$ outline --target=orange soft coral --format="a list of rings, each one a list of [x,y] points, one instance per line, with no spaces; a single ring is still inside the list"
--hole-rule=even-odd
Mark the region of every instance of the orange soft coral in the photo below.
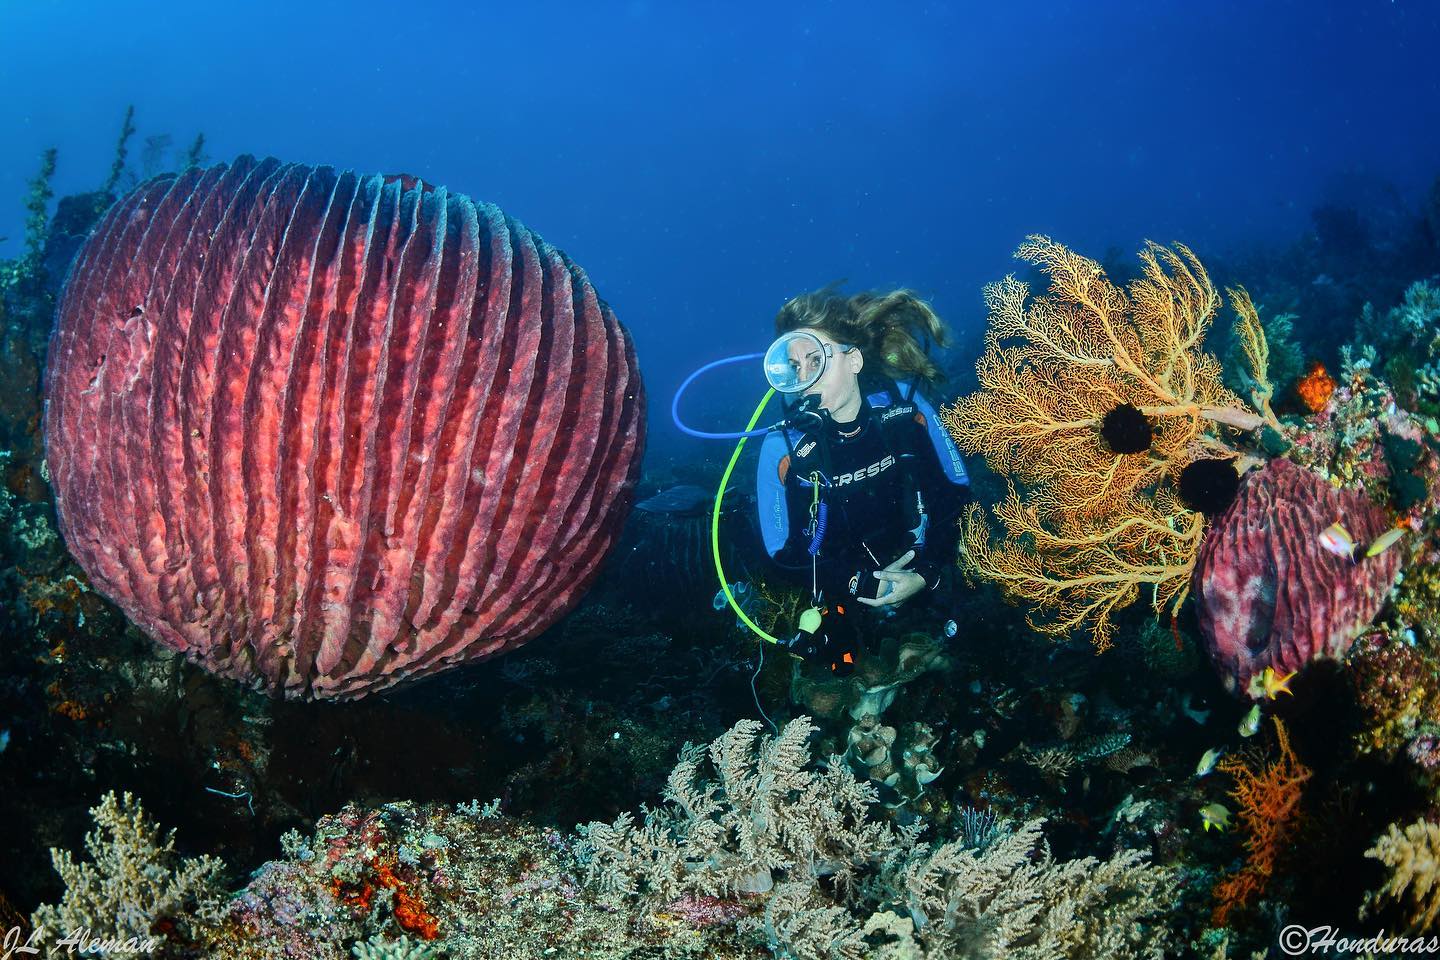
[[[1246,835],[1247,862],[1240,872],[1221,881],[1214,889],[1216,904],[1212,920],[1216,926],[1224,926],[1233,910],[1247,908],[1266,887],[1275,869],[1276,862],[1294,834],[1299,822],[1299,805],[1303,787],[1313,772],[1300,762],[1291,747],[1287,731],[1279,718],[1274,721],[1281,756],[1273,762],[1232,756],[1221,762],[1217,768],[1235,777],[1235,786],[1229,794],[1239,805],[1239,818]]]
[[[1328,373],[1322,362],[1316,361],[1310,368],[1306,375],[1297,382],[1295,388],[1297,395],[1306,408],[1312,413],[1318,413],[1324,410],[1329,403],[1337,385],[1336,381]]]

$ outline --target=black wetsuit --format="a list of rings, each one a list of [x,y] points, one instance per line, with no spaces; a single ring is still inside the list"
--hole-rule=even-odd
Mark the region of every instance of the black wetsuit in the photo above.
[[[960,510],[969,499],[968,478],[959,453],[928,402],[917,394],[906,400],[904,385],[890,385],[869,391],[854,423],[840,425],[828,420],[813,433],[770,434],[763,443],[757,479],[761,527],[772,559],[810,586],[813,531],[810,515],[814,494],[811,476],[820,477],[820,498],[826,505],[825,530],[813,568],[824,600],[840,603],[854,595],[872,596],[884,585],[872,575],[911,549],[917,552],[908,568],[922,575],[931,591],[939,584],[942,571],[955,564]]]

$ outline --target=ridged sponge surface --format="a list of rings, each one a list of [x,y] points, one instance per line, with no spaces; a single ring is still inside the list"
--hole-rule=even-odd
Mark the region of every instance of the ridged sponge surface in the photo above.
[[[1344,657],[1355,637],[1374,620],[1398,574],[1402,552],[1396,548],[1372,557],[1363,556],[1364,546],[1388,529],[1387,515],[1361,492],[1338,490],[1322,477],[1282,459],[1246,475],[1235,500],[1207,533],[1197,559],[1193,583],[1199,623],[1210,658],[1227,689],[1242,695],[1249,693],[1251,680],[1269,666],[1282,675],[1301,669],[1314,659]],[[1324,547],[1320,535],[1340,521],[1360,545],[1355,558],[1338,556]]]
[[[588,586],[628,512],[644,441],[644,395],[631,340],[580,269],[559,251],[493,206],[405,176],[374,176],[244,157],[235,162],[149,180],[113,206],[80,251],[66,284],[47,359],[45,424],[48,466],[64,540],[93,583],[150,636],[219,674],[291,697],[350,698],[522,645],[573,606]]]

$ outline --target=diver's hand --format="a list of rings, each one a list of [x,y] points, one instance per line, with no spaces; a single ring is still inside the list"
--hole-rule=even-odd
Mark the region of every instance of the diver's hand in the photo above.
[[[914,559],[916,551],[910,550],[883,569],[873,572],[876,578],[890,584],[890,590],[875,600],[861,596],[856,598],[859,602],[874,607],[896,605],[902,603],[926,588],[927,584],[923,577],[914,571],[905,569]]]

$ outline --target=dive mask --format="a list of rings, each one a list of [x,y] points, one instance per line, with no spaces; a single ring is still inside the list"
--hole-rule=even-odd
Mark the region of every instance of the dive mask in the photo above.
[[[846,345],[824,343],[813,333],[806,331],[792,331],[779,336],[764,353],[764,369],[769,384],[779,392],[787,394],[800,393],[816,383],[824,373],[828,359],[832,358],[837,349],[843,354],[854,348]]]

